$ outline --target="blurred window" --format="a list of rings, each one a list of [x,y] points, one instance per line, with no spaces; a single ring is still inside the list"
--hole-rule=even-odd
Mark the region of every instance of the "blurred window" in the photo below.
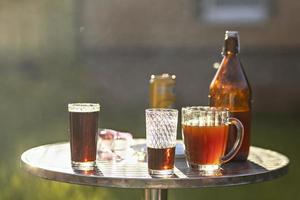
[[[270,17],[270,13],[271,1],[269,0],[199,0],[200,9],[200,13],[201,19],[208,23],[221,24],[229,23],[248,24],[253,24],[262,23],[266,21]]]

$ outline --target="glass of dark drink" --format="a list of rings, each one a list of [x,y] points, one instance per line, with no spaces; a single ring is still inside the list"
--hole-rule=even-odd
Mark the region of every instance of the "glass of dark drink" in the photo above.
[[[244,128],[242,124],[238,119],[231,117],[228,109],[222,108],[203,106],[195,106],[193,107],[188,107],[182,108],[182,136],[184,141],[187,164],[193,169],[197,169],[204,175],[216,175],[221,173],[221,165],[231,160],[236,154],[241,147],[244,134]],[[233,146],[229,152],[225,155],[229,129],[229,125],[234,125],[237,130],[237,137]]]
[[[174,164],[175,154],[176,138],[177,132],[178,110],[172,109],[154,108],[156,109],[146,109],[146,128],[147,148],[148,166],[149,174],[154,177],[169,177],[173,175]]]
[[[98,121],[100,108],[100,104],[86,103],[74,103],[72,104],[68,104],[69,118],[70,143],[71,155],[71,161],[73,169],[78,170],[91,170],[94,168],[96,159],[96,136],[98,129]]]

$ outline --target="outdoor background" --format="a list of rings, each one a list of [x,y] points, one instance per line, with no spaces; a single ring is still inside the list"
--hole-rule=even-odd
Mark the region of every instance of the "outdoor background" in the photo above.
[[[212,64],[222,61],[221,52],[225,30],[236,30],[240,32],[241,48],[241,57],[253,91],[253,108],[252,145],[268,148],[281,152],[290,158],[291,163],[288,175],[272,181],[249,185],[219,188],[191,189],[178,189],[169,191],[169,199],[229,199],[233,200],[268,199],[300,199],[299,183],[300,167],[299,151],[300,133],[299,125],[300,97],[300,56],[300,2],[295,0],[166,0],[162,1],[130,0],[125,1],[117,0],[0,0],[0,149],[0,199],[16,200],[21,199],[31,200],[90,199],[143,199],[143,190],[114,189],[72,185],[45,180],[29,175],[20,169],[20,156],[25,150],[40,145],[68,140],[68,123],[67,102],[101,102],[100,127],[128,131],[136,137],[145,137],[144,109],[148,107],[148,91],[150,75],[166,72],[177,75],[177,108],[188,105],[204,105],[208,103],[207,97],[209,85],[216,71]]]

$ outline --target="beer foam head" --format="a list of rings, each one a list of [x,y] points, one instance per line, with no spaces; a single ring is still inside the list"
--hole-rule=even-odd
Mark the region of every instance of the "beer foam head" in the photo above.
[[[70,103],[72,104],[68,104],[68,111],[71,112],[80,112],[84,113],[89,112],[96,112],[100,111],[100,105],[96,103]]]

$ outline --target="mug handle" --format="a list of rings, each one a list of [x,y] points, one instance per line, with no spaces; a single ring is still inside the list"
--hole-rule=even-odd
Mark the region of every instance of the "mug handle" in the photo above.
[[[244,127],[240,120],[237,120],[239,119],[233,117],[229,117],[228,119],[227,117],[227,122],[224,124],[229,125],[234,125],[236,127],[237,131],[237,135],[236,140],[233,146],[229,152],[229,153],[222,157],[221,160],[221,164],[228,162],[236,155],[238,151],[241,147],[244,136]]]

